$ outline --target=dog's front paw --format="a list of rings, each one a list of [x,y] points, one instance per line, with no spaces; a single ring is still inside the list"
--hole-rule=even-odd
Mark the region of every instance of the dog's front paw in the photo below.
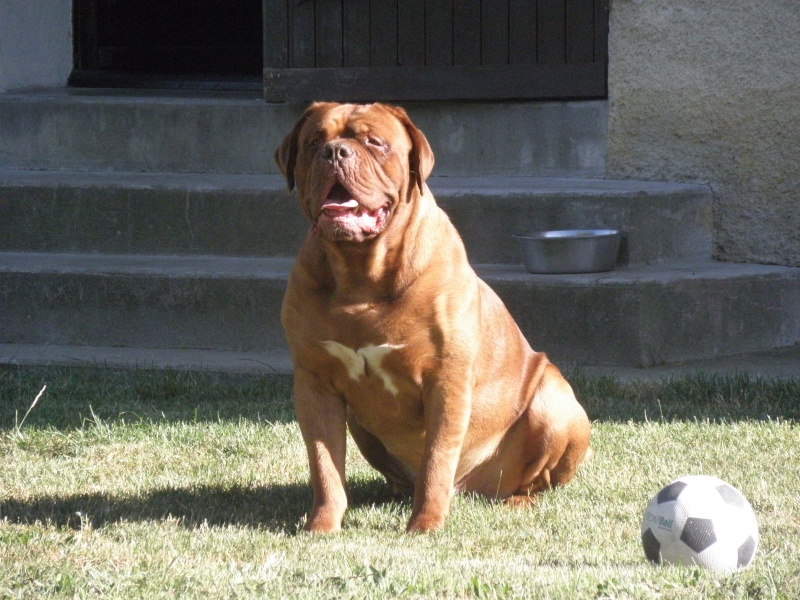
[[[438,529],[443,526],[445,519],[445,515],[441,514],[422,514],[411,517],[406,530],[409,533],[424,533]]]
[[[313,533],[334,533],[340,531],[342,527],[342,521],[341,517],[337,518],[326,511],[319,511],[310,515],[303,529],[308,532]]]

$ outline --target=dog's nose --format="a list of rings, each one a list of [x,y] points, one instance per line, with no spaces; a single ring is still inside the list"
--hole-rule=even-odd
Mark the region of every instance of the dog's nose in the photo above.
[[[354,155],[354,151],[347,143],[341,142],[330,142],[323,147],[321,155],[324,160],[333,161],[333,162],[349,158]]]

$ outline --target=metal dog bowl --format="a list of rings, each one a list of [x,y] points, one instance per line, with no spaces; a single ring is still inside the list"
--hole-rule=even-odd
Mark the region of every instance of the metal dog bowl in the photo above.
[[[527,272],[556,274],[601,272],[613,270],[619,250],[621,239],[621,232],[617,230],[598,229],[588,230],[557,230],[537,232],[529,235],[514,235],[521,247]]]

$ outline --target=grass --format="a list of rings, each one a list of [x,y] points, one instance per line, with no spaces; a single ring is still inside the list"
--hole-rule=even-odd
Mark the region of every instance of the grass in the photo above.
[[[0,367],[0,598],[367,598],[380,597],[503,598],[800,598],[800,554],[796,551],[800,520],[800,382],[751,378],[696,376],[655,383],[623,383],[612,378],[571,377],[577,393],[593,420],[594,458],[570,485],[543,496],[533,510],[513,510],[479,498],[458,495],[444,530],[428,536],[409,536],[402,533],[411,505],[390,498],[383,483],[354,450],[347,458],[351,505],[342,534],[316,537],[299,532],[310,503],[304,447],[293,417],[287,378],[232,376],[167,371]],[[693,568],[655,568],[645,562],[639,540],[639,522],[648,498],[667,482],[685,473],[713,473],[740,488],[752,503],[760,521],[761,545],[752,568],[721,578]],[[32,410],[34,398],[46,384],[46,389]]]

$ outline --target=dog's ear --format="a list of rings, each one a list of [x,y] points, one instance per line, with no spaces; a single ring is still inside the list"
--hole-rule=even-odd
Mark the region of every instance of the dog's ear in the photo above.
[[[294,171],[296,162],[297,150],[297,139],[302,122],[298,122],[290,133],[285,136],[281,144],[276,148],[274,156],[276,162],[287,182],[287,186],[289,193],[293,190],[295,183]]]
[[[403,108],[395,106],[389,106],[388,108],[399,121],[403,124],[411,139],[412,143],[412,148],[409,154],[410,173],[414,183],[422,193],[424,189],[424,183],[432,171],[434,164],[434,157],[433,152],[427,139],[423,133],[415,126]]]
[[[299,136],[303,127],[313,112],[319,109],[323,103],[313,103],[306,109],[304,113],[294,126],[291,132],[285,136],[282,142],[275,151],[274,158],[287,182],[288,191],[293,191],[295,184],[295,170],[299,148]]]
[[[298,148],[298,142],[299,134],[308,116],[309,107],[295,125],[290,133],[286,135],[280,145],[276,148],[274,156],[276,162],[287,182],[287,187],[289,192],[293,191],[295,184],[295,170]]]

